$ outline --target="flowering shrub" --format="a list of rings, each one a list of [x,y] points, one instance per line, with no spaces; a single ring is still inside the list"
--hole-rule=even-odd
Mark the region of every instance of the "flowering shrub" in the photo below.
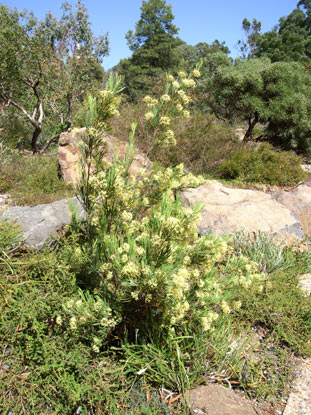
[[[181,116],[186,118],[190,118],[190,113],[187,107],[191,102],[190,94],[187,95],[188,90],[195,88],[196,84],[195,80],[191,77],[187,78],[186,72],[180,71],[176,79],[171,75],[167,75],[167,82],[165,88],[165,93],[161,96],[159,100],[151,97],[152,96],[147,96],[142,100],[146,104],[147,110],[145,117],[147,134],[151,137],[149,148],[147,152],[149,154],[156,151],[159,147],[175,145],[176,144],[175,135],[172,126],[174,118]],[[193,77],[200,78],[200,72],[196,68],[192,73]]]
[[[168,336],[185,333],[191,325],[196,330],[203,331],[213,330],[213,325],[222,313],[227,314],[241,306],[238,295],[239,287],[248,288],[265,277],[258,270],[257,264],[242,256],[234,256],[225,239],[207,235],[203,237],[198,236],[197,225],[200,209],[199,205],[188,210],[183,207],[179,194],[183,188],[200,185],[204,182],[203,178],[184,173],[183,164],[173,168],[154,167],[148,173],[142,169],[138,177],[130,176],[128,172],[134,153],[133,141],[136,128],[133,124],[127,153],[122,161],[117,159],[110,165],[99,156],[102,144],[102,130],[116,111],[117,94],[120,87],[118,80],[109,86],[107,91],[101,92],[99,101],[90,97],[86,118],[87,133],[82,151],[84,162],[88,167],[84,171],[81,187],[81,196],[87,212],[87,219],[79,247],[78,257],[86,259],[88,272],[93,280],[95,300],[89,294],[82,298],[70,300],[65,306],[70,328],[75,331],[84,330],[86,325],[97,327],[98,332],[93,343],[93,350],[98,351],[102,342],[117,327],[132,332],[139,330],[144,333],[151,331]],[[174,144],[174,140],[167,139],[173,117],[185,111],[180,101],[185,102],[185,93],[181,85],[193,87],[194,80],[181,72],[177,81],[169,75],[165,93],[159,102],[148,96],[144,99],[153,117],[147,112],[145,117],[154,140],[154,146]],[[200,76],[197,69],[192,75]],[[71,257],[77,255],[75,247]]]

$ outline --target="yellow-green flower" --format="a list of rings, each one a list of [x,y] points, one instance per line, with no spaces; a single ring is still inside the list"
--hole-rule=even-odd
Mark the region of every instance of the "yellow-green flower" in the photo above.
[[[162,116],[161,118],[160,116],[160,124],[163,125],[167,126],[170,125],[170,118],[166,116]]]
[[[143,102],[148,103],[152,101],[152,98],[148,95],[143,98]]]
[[[56,324],[60,326],[61,324],[62,326],[62,320],[61,316],[57,316],[56,320]]]
[[[172,99],[171,98],[168,94],[165,94],[161,96],[161,101],[164,102],[168,102]]]
[[[77,324],[75,316],[74,318],[73,316],[70,320],[70,328],[73,330],[77,329]]]
[[[153,119],[154,117],[154,116],[153,112],[147,112],[144,117],[145,117],[145,118],[147,121]]]

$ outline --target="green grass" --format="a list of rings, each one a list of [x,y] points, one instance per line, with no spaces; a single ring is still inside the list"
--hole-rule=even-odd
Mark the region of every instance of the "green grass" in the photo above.
[[[72,186],[64,183],[58,176],[58,167],[56,154],[46,156],[23,156],[17,155],[5,163],[0,161],[0,193],[7,193],[11,196],[12,200],[15,205],[35,205],[53,202],[67,197],[71,197],[74,193]]]

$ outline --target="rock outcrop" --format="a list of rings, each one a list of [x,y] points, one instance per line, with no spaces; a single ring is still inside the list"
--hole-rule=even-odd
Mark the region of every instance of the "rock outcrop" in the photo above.
[[[305,234],[309,236],[311,235],[311,187],[307,185],[301,185],[296,188],[290,191],[285,191],[285,190],[278,192],[273,195],[273,198],[278,202],[285,206],[298,218],[301,223],[302,229]]]
[[[20,225],[23,232],[21,239],[27,247],[38,250],[51,241],[53,236],[64,226],[71,223],[72,217],[69,205],[71,205],[76,212],[78,219],[82,219],[84,217],[85,213],[80,203],[77,198],[73,198],[68,201],[67,199],[47,204],[28,207],[29,206],[23,207],[16,206],[0,211],[0,220],[10,220]]]
[[[81,155],[80,148],[82,141],[82,137],[85,133],[86,129],[85,128],[75,129],[71,132],[65,132],[60,135],[57,155],[60,168],[60,173],[65,182],[69,182],[75,185],[79,182],[80,177],[79,160]],[[105,160],[111,163],[117,151],[119,159],[125,155],[128,142],[121,141],[110,135],[107,134],[102,136],[106,147],[106,151],[104,155]],[[136,175],[140,168],[144,168],[149,169],[152,163],[144,154],[137,152],[136,153],[129,171],[132,174]]]
[[[297,365],[295,372],[294,380],[292,384],[291,390],[286,407],[282,415],[306,415],[311,414],[311,359],[300,359]]]
[[[295,238],[301,238],[306,234],[310,235],[310,227],[311,215],[310,211],[311,199],[311,186],[301,186],[291,192],[280,192],[276,194],[269,194],[261,191],[229,188],[216,181],[212,181],[197,188],[185,190],[181,196],[186,207],[200,203],[204,206],[201,215],[201,220],[198,226],[199,233],[202,234],[211,231],[218,235],[223,234],[229,234],[239,230],[245,230],[249,232],[255,232],[259,231],[266,232],[276,235],[278,240],[290,242]],[[22,227],[24,243],[30,248],[39,249],[47,242],[51,240],[50,235],[55,233],[65,225],[71,223],[71,215],[67,199],[49,204],[27,207],[0,206],[0,219],[16,221]],[[84,217],[83,209],[76,198],[72,198],[70,203],[77,207],[79,219]]]
[[[261,231],[276,234],[288,234],[300,238],[304,236],[301,224],[297,217],[288,208],[277,201],[270,195],[261,191],[232,188],[229,188],[216,181],[212,181],[197,188],[185,190],[182,194],[182,198],[186,207],[200,203],[204,206],[201,215],[201,221],[199,225],[199,230],[201,234],[211,231],[217,234],[229,234],[239,230],[245,230],[251,232]]]

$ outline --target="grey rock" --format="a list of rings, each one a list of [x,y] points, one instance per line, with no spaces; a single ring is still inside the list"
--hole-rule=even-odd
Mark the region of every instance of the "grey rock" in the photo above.
[[[311,359],[301,359],[296,368],[295,372],[295,377],[292,385],[291,390],[287,404],[285,409],[283,415],[311,415]]]
[[[16,206],[0,211],[0,219],[5,220],[9,220],[19,224],[23,231],[22,240],[27,247],[38,250],[53,240],[52,236],[56,234],[62,227],[71,223],[72,215],[69,206],[70,204],[75,211],[78,219],[81,220],[85,217],[85,213],[81,204],[76,197],[75,197],[68,200],[66,199],[47,204],[25,207]]]

